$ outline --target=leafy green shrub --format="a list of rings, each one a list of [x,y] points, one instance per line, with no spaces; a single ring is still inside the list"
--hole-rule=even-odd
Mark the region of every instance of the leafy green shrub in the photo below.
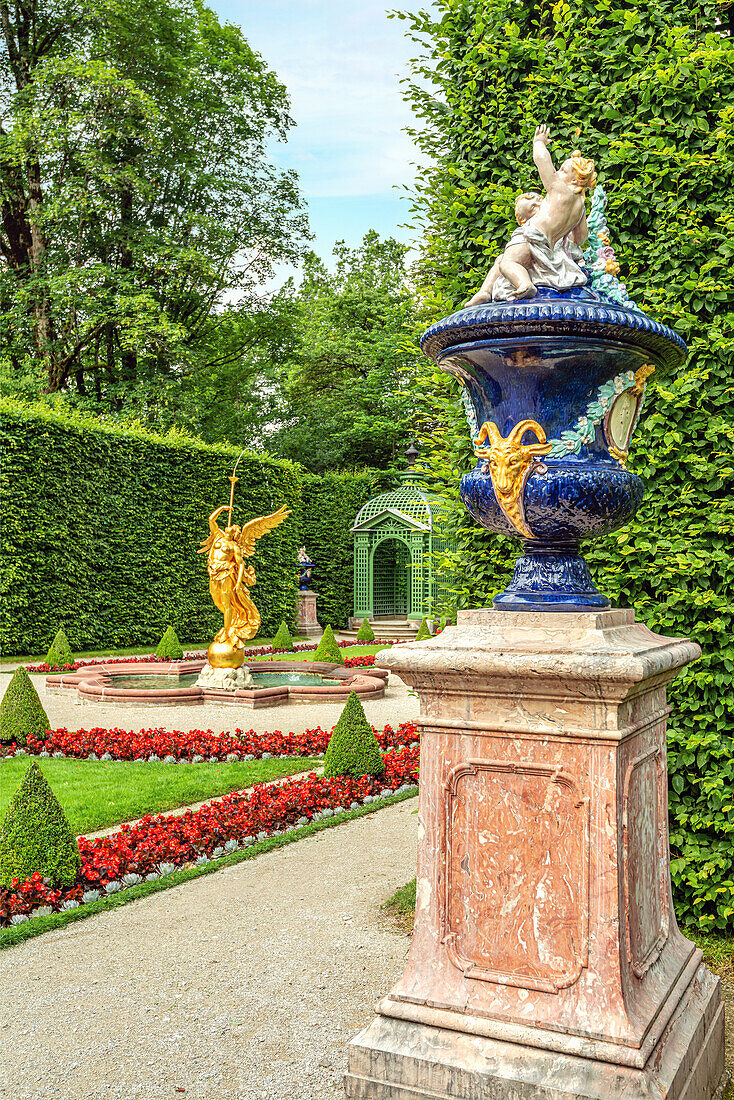
[[[155,656],[161,658],[167,658],[173,660],[183,658],[183,649],[173,626],[169,625],[161,638],[155,651]]]
[[[357,635],[357,642],[370,643],[375,641],[375,635],[368,618],[364,617],[362,620]]]
[[[411,30],[425,45],[409,95],[424,127],[417,140],[432,162],[420,176],[414,201],[426,230],[416,274],[429,322],[454,311],[477,289],[514,225],[513,204],[518,192],[539,186],[530,151],[534,126],[550,121],[556,163],[575,147],[594,159],[608,197],[607,224],[629,293],[651,317],[673,327],[689,344],[689,359],[675,377],[659,368],[652,377],[628,466],[647,482],[644,502],[629,525],[585,548],[595,581],[615,606],[634,607],[638,619],[656,633],[693,636],[703,646],[704,658],[681,673],[670,687],[671,716],[669,730],[670,830],[674,900],[680,922],[704,930],[734,928],[734,814],[732,806],[734,663],[732,600],[734,561],[729,550],[734,532],[732,393],[734,389],[734,253],[730,224],[721,212],[732,208],[734,172],[734,38],[717,32],[717,6],[709,0],[628,0],[612,6],[569,0],[548,9],[501,0],[471,4],[437,0],[432,8],[407,16]],[[455,383],[427,362],[415,385],[416,400],[432,430],[422,440],[430,484],[445,504],[442,535],[454,540],[455,552],[446,552],[456,581],[442,611],[485,606],[509,581],[518,543],[484,531],[468,517],[458,495],[459,478],[476,462]]]
[[[62,808],[37,763],[32,761],[20,785],[10,801],[0,834],[0,884],[9,887],[14,877],[23,881],[36,872],[51,880],[54,886],[73,884],[82,865],[76,839]]]
[[[73,664],[73,655],[67,638],[63,629],[59,629],[56,634],[46,655],[46,663],[53,667],[60,667]]]
[[[427,623],[427,619],[425,616],[422,620],[415,638],[415,640],[426,640],[432,636]]]
[[[320,475],[304,474],[302,488],[302,504],[299,520],[302,542],[308,549],[317,566],[316,585],[318,592],[318,618],[321,623],[328,623],[337,629],[344,626],[354,609],[354,537],[351,528],[358,511],[372,497],[389,488],[391,481],[383,471],[367,470],[333,472]]]
[[[323,776],[350,776],[357,778],[363,775],[381,776],[384,771],[384,763],[375,734],[365,716],[363,708],[356,693],[351,692],[335,727],[328,745],[324,765]]]
[[[25,668],[21,665],[15,671],[0,704],[0,742],[8,743],[13,741],[24,745],[31,734],[40,739],[45,739],[49,729],[49,721],[38,694]]]
[[[207,533],[207,515],[230,496],[228,479],[239,450],[223,445],[210,446],[181,434],[156,435],[138,428],[108,424],[65,410],[0,397],[0,490],[4,520],[0,546],[0,647],[4,654],[40,652],[58,626],[57,609],[63,606],[79,649],[155,645],[167,623],[175,622],[182,637],[204,641],[221,628],[221,615],[211,603],[204,560],[195,550]],[[285,460],[247,452],[239,461],[234,522],[243,522],[286,504],[292,510],[288,520],[258,542],[253,564],[258,578],[253,597],[262,617],[262,634],[272,636],[281,621],[294,622],[296,602],[295,562],[299,546],[306,544],[318,563],[319,620],[339,628],[353,610],[353,521],[360,507],[374,494],[388,487],[387,475],[372,470],[313,475]],[[34,522],[33,500],[44,499],[45,526]],[[79,492],[79,484],[95,486],[95,493]],[[104,569],[100,565],[99,546],[105,547]]]
[[[313,660],[316,661],[343,664],[343,657],[335,639],[332,627],[327,625],[316,649]]]
[[[287,625],[285,621],[282,621],[275,636],[272,641],[272,649],[289,651],[293,650],[293,640]]]

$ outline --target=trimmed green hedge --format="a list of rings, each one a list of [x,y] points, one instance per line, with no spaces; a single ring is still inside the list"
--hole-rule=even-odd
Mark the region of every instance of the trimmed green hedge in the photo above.
[[[183,657],[183,649],[174,627],[169,625],[159,642],[155,652],[155,656],[161,658],[168,658],[176,660]]]
[[[49,721],[38,694],[24,666],[17,667],[0,702],[0,744],[15,741],[22,745],[26,743],[30,735],[44,741],[49,729]]]
[[[356,693],[351,692],[333,731],[325,756],[323,773],[325,777],[342,776],[351,776],[356,779],[363,775],[381,776],[385,769],[384,761],[373,729],[367,720],[361,703]]]
[[[324,626],[328,624],[338,629],[346,625],[347,619],[353,614],[354,602],[353,537],[352,526],[359,510],[371,497],[387,489],[391,483],[384,472],[368,469],[360,471],[345,471],[318,476],[306,474],[303,483],[303,505],[301,519],[302,543],[315,563],[314,588],[318,595],[317,612],[319,622]]]
[[[330,662],[343,664],[343,656],[341,651],[338,646],[331,626],[327,624],[314,654],[314,661],[319,662]]]
[[[0,832],[0,883],[8,888],[15,877],[23,881],[37,871],[45,878],[49,878],[54,886],[73,884],[82,865],[77,842],[62,807],[36,762],[32,761],[20,785],[10,801]]]
[[[357,642],[370,643],[375,641],[375,635],[369,620],[367,617],[362,619],[357,635]]]
[[[81,861],[76,840],[62,807],[37,763],[33,760],[18,789],[13,795],[0,831],[0,881],[3,887],[9,887],[13,879],[29,879],[38,870],[44,878],[51,879],[53,886],[72,886],[79,872]]]
[[[286,621],[282,621],[275,636],[273,638],[271,644],[274,650],[282,650],[289,651],[293,650],[293,640]]]
[[[62,667],[68,664],[72,664],[74,659],[65,632],[61,629],[57,631],[46,655],[46,663],[51,666]]]
[[[4,519],[0,548],[2,610],[0,642],[4,654],[43,653],[61,625],[74,650],[156,644],[168,625],[174,622],[179,638],[204,642],[212,637],[223,621],[209,596],[205,557],[196,552],[207,533],[207,515],[229,499],[229,475],[239,452],[231,447],[209,446],[179,434],[163,436],[4,398],[0,402],[1,481]],[[352,522],[360,505],[370,497],[376,477],[372,472],[342,473],[318,478],[287,461],[247,452],[238,465],[234,520],[241,523],[286,504],[293,513],[281,526],[259,540],[253,562],[258,580],[252,595],[262,616],[262,635],[273,635],[281,621],[294,622],[297,585],[297,549],[304,543],[318,562],[319,614],[321,621],[341,627],[352,610]]]

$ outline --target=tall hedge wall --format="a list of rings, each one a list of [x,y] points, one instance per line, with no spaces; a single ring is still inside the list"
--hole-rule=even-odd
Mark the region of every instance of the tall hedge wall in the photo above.
[[[0,550],[2,610],[0,645],[4,654],[42,653],[61,624],[73,649],[134,645],[157,641],[170,622],[182,639],[206,641],[220,627],[222,618],[210,600],[204,556],[195,553],[207,533],[207,516],[217,504],[229,502],[229,475],[238,452],[231,448],[206,446],[188,438],[161,436],[106,425],[3,399],[0,404],[1,481],[3,523]],[[293,621],[302,478],[300,466],[249,453],[239,461],[235,521],[242,522],[287,504],[294,512],[285,523],[259,541],[254,561],[257,577],[254,599],[262,615],[262,634],[274,633],[281,619]]]
[[[329,624],[336,628],[344,625],[353,611],[354,601],[353,578],[353,543],[352,525],[359,509],[374,495],[387,487],[384,473],[372,469],[353,472],[347,471],[316,476],[308,474],[304,476],[301,527],[304,545],[316,564],[315,587],[319,595],[317,611],[321,626]]]

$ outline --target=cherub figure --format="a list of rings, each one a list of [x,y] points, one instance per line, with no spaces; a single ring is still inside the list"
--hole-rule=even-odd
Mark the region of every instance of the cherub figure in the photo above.
[[[586,191],[596,183],[594,163],[576,151],[556,171],[547,147],[550,137],[549,126],[541,125],[536,129],[533,142],[533,158],[546,190],[545,197],[536,192],[526,192],[516,200],[515,209],[518,225],[504,251],[492,267],[480,289],[466,305],[471,306],[494,300],[527,299],[535,296],[538,285],[549,286],[559,291],[586,284],[589,279],[578,263],[583,257],[581,249],[587,238],[585,203]]]

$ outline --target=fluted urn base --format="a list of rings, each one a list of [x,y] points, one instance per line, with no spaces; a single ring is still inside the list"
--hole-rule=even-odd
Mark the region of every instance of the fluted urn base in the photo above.
[[[579,611],[596,611],[610,608],[610,601],[594,586],[586,560],[580,555],[578,541],[543,542],[526,540],[524,554],[516,561],[511,584],[493,600],[494,607],[502,610],[552,612]]]

